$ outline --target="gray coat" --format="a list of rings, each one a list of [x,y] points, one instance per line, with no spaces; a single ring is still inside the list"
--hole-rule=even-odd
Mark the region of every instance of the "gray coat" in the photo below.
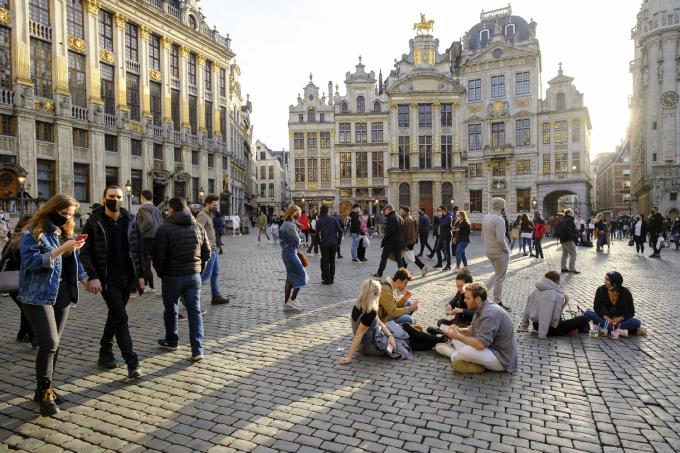
[[[550,326],[557,327],[560,321],[563,307],[564,295],[562,288],[557,284],[548,278],[544,278],[535,284],[536,288],[529,296],[521,324],[521,328],[526,328],[529,322],[538,322],[538,338],[545,339]]]

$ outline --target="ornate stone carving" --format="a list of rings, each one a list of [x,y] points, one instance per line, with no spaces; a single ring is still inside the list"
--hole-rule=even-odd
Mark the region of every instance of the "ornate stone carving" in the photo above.
[[[481,113],[482,111],[482,106],[480,105],[476,105],[474,106],[468,106],[467,108],[467,112],[470,113]]]
[[[183,58],[187,58],[189,54],[190,50],[189,48],[183,45],[181,47],[181,55]]]
[[[100,60],[108,64],[115,64],[115,56],[112,52],[105,49],[100,49],[99,52],[99,56]]]
[[[144,25],[140,26],[140,35],[142,39],[147,40],[149,39],[149,35],[150,31],[148,27]]]
[[[522,108],[530,106],[532,103],[531,99],[525,99],[523,100],[517,100],[514,102],[514,106],[520,108]]]
[[[206,60],[205,56],[203,54],[199,54],[197,57],[197,61],[198,65],[204,65]]]
[[[168,37],[164,36],[162,39],[162,44],[165,49],[169,49],[170,48],[172,43],[170,39]]]
[[[125,27],[127,20],[127,15],[126,17],[123,13],[117,12],[115,14],[115,19],[117,26],[121,29],[125,29]]]
[[[87,2],[87,6],[88,12],[92,14],[97,15],[99,10],[100,4],[99,0],[88,0]]]
[[[8,10],[3,8],[0,8],[0,24],[3,25],[8,25],[10,21],[10,15]]]
[[[84,52],[85,50],[85,41],[81,38],[75,36],[69,35],[68,38],[68,42],[69,48],[78,52]]]
[[[39,101],[35,101],[35,109],[39,110],[43,110],[47,112],[50,112],[54,110],[55,106],[54,107],[54,102],[47,100],[37,100]]]
[[[149,69],[149,78],[155,81],[161,81],[161,72],[157,70],[153,69]]]

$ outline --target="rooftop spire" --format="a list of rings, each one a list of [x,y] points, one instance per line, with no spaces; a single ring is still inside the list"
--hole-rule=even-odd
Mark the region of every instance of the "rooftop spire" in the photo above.
[[[559,62],[558,76],[559,75],[563,75],[562,64],[562,62]]]

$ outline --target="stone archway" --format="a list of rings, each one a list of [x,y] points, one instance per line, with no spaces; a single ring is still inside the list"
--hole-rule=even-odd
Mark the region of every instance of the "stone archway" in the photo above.
[[[557,215],[562,215],[564,208],[562,207],[566,204],[563,197],[578,195],[572,191],[568,190],[556,190],[549,193],[544,197],[543,202],[543,214],[545,219],[550,218]],[[573,206],[568,206],[571,207],[573,210]],[[562,203],[560,202],[562,198]]]

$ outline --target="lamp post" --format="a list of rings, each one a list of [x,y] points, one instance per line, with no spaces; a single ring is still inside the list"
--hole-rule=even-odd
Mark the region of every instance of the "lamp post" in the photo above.
[[[538,204],[538,202],[536,198],[534,197],[532,201],[532,208],[535,210],[537,208]]]
[[[18,177],[18,181],[20,186],[19,189],[19,195],[18,199],[19,205],[19,209],[20,217],[23,213],[23,195],[25,188],[24,183],[25,185],[26,177],[22,175]]]
[[[129,179],[126,183],[125,187],[126,189],[127,202],[127,206],[129,213],[131,210],[131,205],[132,187],[130,182]]]
[[[203,204],[203,201],[205,196],[205,192],[202,186],[201,185],[199,192],[199,197],[201,205]]]

